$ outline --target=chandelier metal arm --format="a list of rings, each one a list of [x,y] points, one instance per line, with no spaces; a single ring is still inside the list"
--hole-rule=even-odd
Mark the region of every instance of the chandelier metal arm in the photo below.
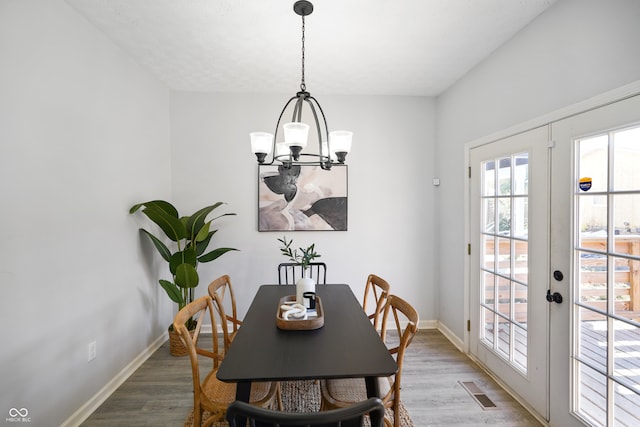
[[[331,154],[328,127],[326,118],[320,105],[314,97],[309,96],[305,100],[309,106],[315,121],[318,138],[319,154],[320,162],[322,169],[331,169]],[[317,107],[321,114],[324,125],[325,137],[324,139],[322,136],[322,132],[315,106]],[[322,144],[325,138],[327,143],[327,155],[324,154]]]

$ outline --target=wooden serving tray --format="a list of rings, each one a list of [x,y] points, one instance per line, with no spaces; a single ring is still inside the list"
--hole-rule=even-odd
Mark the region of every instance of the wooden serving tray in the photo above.
[[[296,301],[296,295],[290,295],[281,298],[279,302],[276,317],[276,324],[279,329],[288,330],[312,330],[321,328],[324,324],[324,316],[321,298],[316,295],[316,307],[317,317],[304,320],[299,320],[295,319],[285,320],[282,315],[282,311],[280,306],[287,302]]]

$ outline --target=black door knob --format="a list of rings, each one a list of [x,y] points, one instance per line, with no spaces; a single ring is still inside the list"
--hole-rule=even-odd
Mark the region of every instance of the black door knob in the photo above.
[[[561,271],[557,270],[556,269],[553,273],[553,276],[556,281],[562,281],[563,279],[563,273]]]
[[[549,303],[554,302],[559,304],[563,302],[563,298],[561,294],[557,292],[551,294],[551,290],[547,290],[546,299]]]

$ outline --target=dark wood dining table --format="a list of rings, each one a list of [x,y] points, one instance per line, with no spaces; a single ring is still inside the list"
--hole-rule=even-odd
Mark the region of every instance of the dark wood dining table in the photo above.
[[[348,285],[341,284],[316,285],[316,293],[321,300],[324,313],[324,326],[314,330],[283,330],[276,327],[276,317],[280,299],[285,296],[297,294],[295,286],[279,285],[264,285],[260,287],[230,347],[217,372],[217,378],[224,382],[237,382],[236,399],[247,402],[250,395],[251,383],[255,381],[273,381],[348,378],[365,378],[368,397],[380,397],[376,378],[392,375],[397,371],[397,365]]]

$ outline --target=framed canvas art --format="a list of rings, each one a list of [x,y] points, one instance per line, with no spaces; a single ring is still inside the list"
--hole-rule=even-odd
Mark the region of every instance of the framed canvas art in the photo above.
[[[265,166],[259,165],[258,199],[258,231],[290,231],[305,230],[347,231],[347,165],[335,165],[329,170],[323,170],[319,166],[305,165],[295,165],[288,168],[273,165]]]

